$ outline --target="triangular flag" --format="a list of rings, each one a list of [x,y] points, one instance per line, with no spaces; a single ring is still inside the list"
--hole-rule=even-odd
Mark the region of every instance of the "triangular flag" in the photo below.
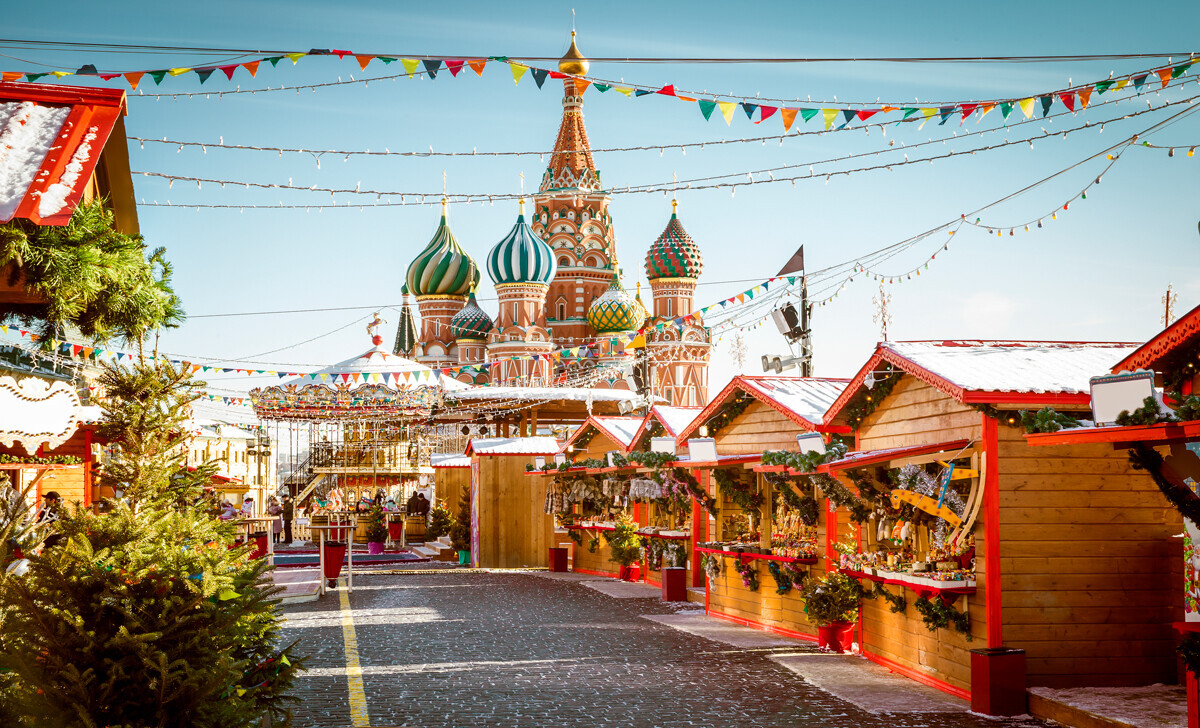
[[[843,127],[847,125],[853,120],[857,117],[857,112],[852,109],[846,109],[842,111],[844,119]]]
[[[199,78],[202,85],[212,74],[216,69],[213,67],[204,68],[196,69],[196,74]]]
[[[902,109],[903,115],[900,121],[903,121],[907,119],[911,116],[919,111],[919,109],[911,107],[907,107]]]
[[[231,65],[221,66],[218,68],[226,75],[228,80],[232,80],[232,78],[238,66],[235,64]]]
[[[0,75],[0,80],[7,82],[16,81],[20,79],[25,74],[21,72],[2,72]]]
[[[1174,67],[1171,77],[1176,78],[1184,74],[1190,67],[1195,62],[1191,61],[1187,61],[1189,62],[1182,63]]]
[[[635,97],[641,97],[646,95],[650,95],[655,92],[642,89],[635,89],[634,93]]]
[[[486,60],[473,60],[468,62],[468,66],[479,76],[481,77],[486,64]]]
[[[1034,98],[1030,97],[1030,98],[1023,99],[1017,102],[1020,109],[1027,119],[1031,118],[1034,110]]]
[[[90,75],[94,76],[99,75],[97,69],[94,64],[85,64],[73,73],[76,75]]]
[[[736,102],[716,102],[719,108],[728,125],[730,125],[732,120],[733,114],[737,106]]]
[[[461,70],[465,62],[461,60],[447,60],[445,62],[447,69],[452,73],[452,77],[456,77]]]
[[[172,68],[167,71],[171,76],[178,76],[188,72],[192,71],[193,69],[189,67],[180,67],[178,68]]]
[[[1173,76],[1172,75],[1173,69],[1169,67],[1156,71],[1161,81],[1162,88],[1165,88]]]
[[[386,65],[396,61],[397,59],[393,57],[381,56],[376,56],[376,58]]]
[[[332,54],[337,56],[340,60],[346,58],[344,57],[353,53],[347,50],[343,50],[333,49],[331,52]]]
[[[1045,95],[1038,98],[1042,108],[1043,117],[1046,117],[1053,103],[1054,96],[1050,95]]]
[[[365,71],[370,62],[376,57],[372,55],[354,55],[359,64],[361,69]]]
[[[515,63],[510,63],[513,78],[515,84],[519,84],[521,77],[529,70],[527,66]]]
[[[612,87],[611,85],[607,85],[593,82],[593,86],[598,89],[602,93],[603,93],[611,89]]]
[[[1140,90],[1144,84],[1147,78],[1147,74],[1140,74],[1132,78],[1133,83],[1136,90]]]
[[[822,109],[821,111],[824,120],[825,130],[829,130],[831,127],[839,111],[835,109]]]
[[[675,90],[673,85],[667,85],[655,92],[662,95],[672,96],[676,96]]]
[[[1014,106],[1014,102],[1002,102],[1000,105],[1001,112],[1004,119],[1006,119],[1011,112]]]
[[[880,111],[876,109],[863,109],[858,111],[856,116],[860,120],[866,120]]]
[[[150,71],[148,72],[154,80],[156,85],[159,85],[167,73],[167,70],[158,70],[154,71]]]
[[[1065,107],[1070,111],[1074,112],[1075,108],[1075,92],[1066,92],[1059,94],[1059,98]]]
[[[241,64],[250,74],[253,77],[255,77],[257,72],[260,61],[252,61]]]
[[[698,105],[705,119],[710,120],[711,115],[717,104],[717,102],[713,100],[699,100]]]
[[[548,70],[536,68],[531,68],[530,71],[539,90],[543,85],[548,73]]]
[[[785,132],[789,132],[798,112],[796,109],[782,108],[780,113]]]
[[[1130,82],[1130,79],[1126,78],[1125,79],[1121,79],[1116,82],[1116,86],[1115,90],[1121,90],[1127,86]]]
[[[263,59],[271,63],[272,67],[277,67],[278,62],[280,62],[283,58],[283,56],[277,56],[273,57],[270,57]]]
[[[430,79],[436,79],[437,72],[440,70],[442,63],[441,59],[434,59],[432,60],[423,60],[422,63]]]
[[[55,71],[50,74],[60,79],[67,76],[73,75],[72,72],[60,71]]]
[[[405,69],[408,76],[411,78],[419,65],[419,61],[415,59],[409,59],[401,58],[400,61]]]
[[[307,55],[306,53],[302,52],[294,52],[292,53],[285,54],[287,58],[288,58],[292,61],[294,65],[297,64],[300,59]]]
[[[918,129],[921,129],[937,112],[937,110],[933,108],[922,108],[920,110],[924,118],[924,119]]]
[[[1095,85],[1095,89],[1099,96],[1107,91],[1113,86],[1114,82],[1110,80],[1106,80],[1098,83]]]
[[[741,106],[743,110],[746,114],[748,119],[753,120],[754,113],[758,108],[757,104],[752,104],[744,102],[741,102]]]
[[[633,90],[632,88],[620,87],[614,87],[614,90],[628,97],[630,96]]]
[[[959,124],[965,123],[965,121],[974,111],[978,105],[976,104],[962,104],[960,108],[962,115],[962,120]]]
[[[1078,95],[1081,108],[1087,108],[1090,100],[1090,96],[1092,92],[1092,88],[1085,88],[1078,91]]]
[[[760,123],[773,115],[779,109],[776,107],[764,105],[759,107],[760,111],[760,119],[753,123]]]
[[[131,87],[131,89],[136,89],[141,79],[144,75],[144,72],[130,72],[128,73],[122,74]]]

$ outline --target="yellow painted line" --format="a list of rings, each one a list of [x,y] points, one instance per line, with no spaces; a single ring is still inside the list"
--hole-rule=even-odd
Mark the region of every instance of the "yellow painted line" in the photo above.
[[[351,725],[355,728],[366,728],[370,725],[357,644],[356,632],[351,611],[345,580],[341,579],[339,583],[339,595],[348,685]]]

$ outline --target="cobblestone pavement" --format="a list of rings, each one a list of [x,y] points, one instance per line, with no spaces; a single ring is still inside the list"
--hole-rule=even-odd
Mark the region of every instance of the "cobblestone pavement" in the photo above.
[[[870,714],[828,694],[772,661],[767,650],[740,650],[640,618],[645,614],[673,613],[680,607],[652,599],[614,599],[579,584],[520,573],[452,573],[357,575],[350,598],[367,709],[370,726],[422,726],[523,727],[544,726],[694,726],[752,728],[763,726],[819,726],[823,728],[1003,728],[1042,725],[1034,721],[995,721],[962,714]],[[319,602],[287,607],[287,639],[299,638],[310,669],[297,680],[296,726],[352,726],[339,595],[331,593]]]

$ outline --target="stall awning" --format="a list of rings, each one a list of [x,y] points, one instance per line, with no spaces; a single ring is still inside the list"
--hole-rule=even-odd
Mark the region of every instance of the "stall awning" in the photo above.
[[[946,454],[952,457],[969,446],[972,441],[965,439],[932,444],[847,453],[846,457],[840,460],[823,464],[818,468],[818,472],[834,472],[915,457]]]
[[[1167,444],[1173,442],[1188,442],[1200,440],[1200,420],[1174,423],[1161,423],[1152,425],[1095,427],[1067,429],[1051,433],[1036,433],[1024,435],[1029,446],[1047,446],[1098,443],[1112,443],[1116,448],[1137,443],[1156,444]]]

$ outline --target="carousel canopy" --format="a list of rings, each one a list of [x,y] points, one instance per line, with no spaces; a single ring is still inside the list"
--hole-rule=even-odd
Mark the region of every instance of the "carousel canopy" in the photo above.
[[[300,420],[322,420],[377,419],[382,416],[427,416],[445,393],[471,389],[467,385],[415,361],[389,353],[381,348],[382,339],[373,348],[358,356],[284,382],[276,386],[251,390],[250,395],[256,414],[263,419]]]

